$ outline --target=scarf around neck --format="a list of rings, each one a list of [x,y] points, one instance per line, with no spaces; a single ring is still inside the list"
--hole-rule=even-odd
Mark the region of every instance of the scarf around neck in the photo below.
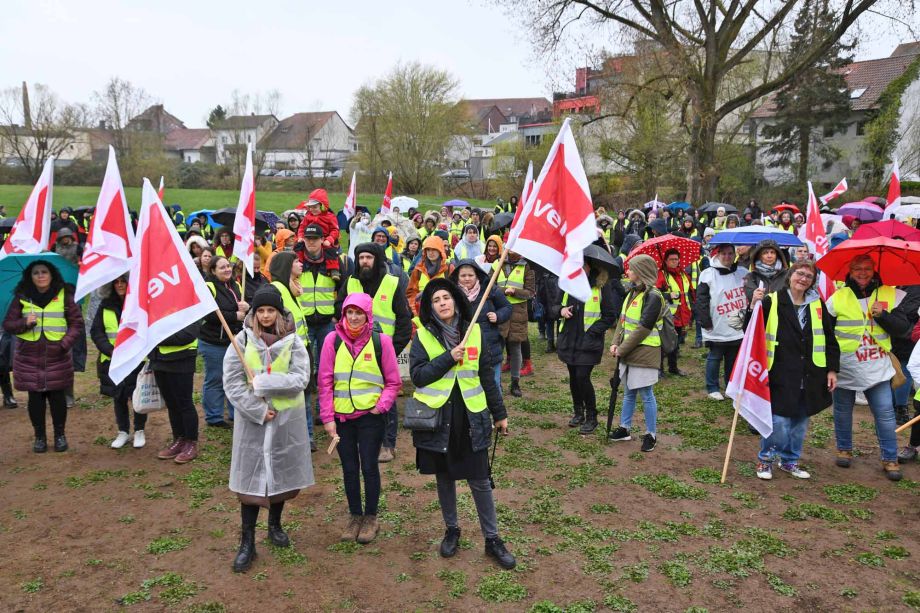
[[[459,314],[455,313],[453,318],[449,322],[445,322],[435,315],[432,319],[436,326],[445,345],[448,349],[452,349],[458,345],[461,339],[459,327],[460,319]]]
[[[481,287],[479,279],[477,278],[475,283],[472,288],[467,289],[465,286],[460,285],[461,290],[464,292],[468,300],[471,302],[475,301],[478,297],[481,291]]]

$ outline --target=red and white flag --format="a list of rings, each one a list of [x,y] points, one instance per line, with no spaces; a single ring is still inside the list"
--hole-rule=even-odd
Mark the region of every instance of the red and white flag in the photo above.
[[[255,196],[255,187],[252,162],[252,147],[250,143],[247,149],[246,166],[242,181],[239,199],[233,226],[234,237],[233,254],[242,261],[249,275],[254,276],[254,256],[255,216],[256,211]]]
[[[508,248],[559,276],[559,289],[586,303],[591,297],[591,288],[583,268],[583,250],[597,238],[596,227],[588,182],[570,126],[568,117],[559,131],[532,191],[513,223],[509,233]]]
[[[897,212],[901,205],[901,191],[899,165],[897,157],[893,161],[892,172],[887,197],[887,206],[884,212],[883,219],[891,219],[893,215]]]
[[[847,179],[844,177],[832,191],[820,197],[821,204],[825,204],[831,200],[845,193],[848,189]]]
[[[519,209],[523,207],[534,187],[533,168],[533,162],[530,160],[526,174],[521,196],[519,203]]]
[[[19,214],[7,239],[0,250],[0,260],[12,253],[26,254],[35,254],[46,250],[49,242],[52,205],[54,161],[52,156],[46,161],[43,170],[28,199]]]
[[[162,203],[164,197],[165,187],[164,178],[165,177],[161,176],[158,189],[157,192],[158,197]]]
[[[344,209],[345,216],[349,219],[353,218],[356,213],[356,172],[353,172],[353,175],[348,193],[345,200]]]
[[[803,241],[808,244],[810,251],[815,255],[815,261],[819,260],[828,252],[829,248],[824,222],[820,212],[811,182],[808,182],[808,203],[806,213],[806,220]],[[836,290],[834,282],[824,272],[819,270],[817,288],[823,300],[827,301]]]
[[[149,180],[144,178],[143,188],[134,258],[132,262],[127,293],[108,375],[117,384],[135,369],[155,347],[165,339],[218,308],[211,294]]]
[[[392,185],[392,172],[390,172],[388,177],[388,181],[381,205],[381,213],[391,213]]]
[[[773,431],[772,420],[771,397],[767,364],[767,351],[762,304],[759,300],[754,306],[750,322],[743,338],[726,390],[726,395],[734,399],[736,407],[741,415],[765,438],[769,437]]]
[[[76,301],[130,270],[130,259],[133,251],[134,235],[130,222],[130,217],[114,149],[110,145],[108,162],[80,266],[75,295]]]

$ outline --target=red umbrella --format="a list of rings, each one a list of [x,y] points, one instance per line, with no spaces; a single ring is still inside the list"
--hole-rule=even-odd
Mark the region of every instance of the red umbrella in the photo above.
[[[778,212],[788,211],[794,215],[801,212],[797,206],[793,204],[788,203],[784,203],[774,206],[773,209],[775,211],[780,211]]]
[[[659,268],[663,267],[664,254],[673,249],[677,251],[680,257],[678,267],[682,269],[697,261],[701,258],[700,243],[689,239],[668,234],[646,241],[632,251],[624,263],[628,270],[628,261],[638,254],[645,254],[651,256],[656,262]]]
[[[848,275],[850,262],[859,255],[867,255],[873,259],[875,269],[885,285],[913,285],[920,284],[920,244],[882,237],[861,240],[853,238],[844,241],[830,251],[816,262],[817,267],[834,280],[844,281]]]
[[[920,230],[896,220],[888,220],[878,222],[862,224],[854,233],[851,238],[861,240],[882,237],[907,241],[920,241]]]

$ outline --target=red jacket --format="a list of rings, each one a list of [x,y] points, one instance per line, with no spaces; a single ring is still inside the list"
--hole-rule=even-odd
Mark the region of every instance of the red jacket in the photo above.
[[[304,217],[299,225],[297,235],[298,239],[302,239],[304,229],[311,224],[318,224],[323,230],[324,237],[323,240],[327,240],[333,245],[338,245],[340,233],[337,216],[327,209],[325,209],[318,215],[313,215],[308,212]]]

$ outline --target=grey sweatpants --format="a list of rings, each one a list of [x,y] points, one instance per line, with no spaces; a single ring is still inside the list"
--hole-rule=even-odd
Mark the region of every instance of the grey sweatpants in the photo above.
[[[488,539],[498,537],[497,516],[491,485],[489,479],[481,479],[477,480],[466,480],[470,487],[476,508],[483,536]],[[438,497],[444,521],[447,527],[458,527],[456,481],[444,474],[440,473],[436,475]]]

